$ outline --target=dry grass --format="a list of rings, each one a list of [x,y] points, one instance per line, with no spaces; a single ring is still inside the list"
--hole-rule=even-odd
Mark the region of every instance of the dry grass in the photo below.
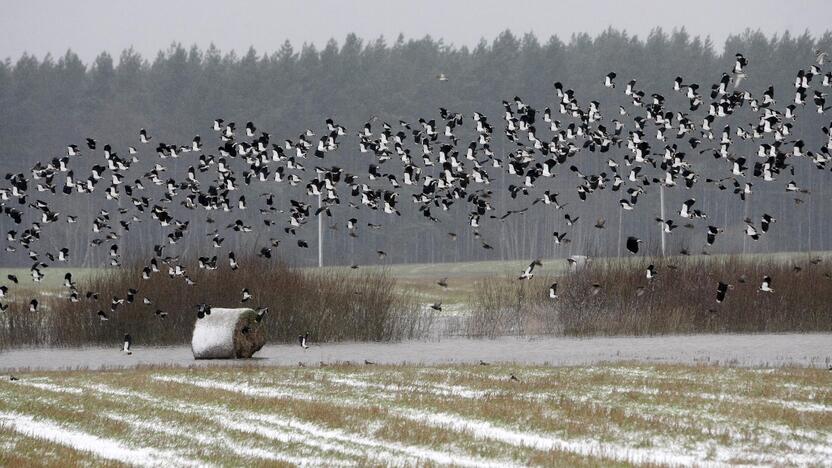
[[[33,313],[28,310],[28,301],[12,303],[6,314],[0,315],[0,347],[25,345],[70,346],[119,343],[124,333],[140,333],[147,344],[165,345],[188,343],[196,316],[196,305],[202,303],[217,307],[269,307],[270,311],[265,322],[267,339],[271,342],[295,341],[297,335],[309,332],[318,342],[347,340],[378,341],[418,338],[427,332],[431,322],[431,313],[420,309],[412,297],[396,289],[396,280],[382,270],[364,272],[303,270],[289,267],[279,262],[254,257],[240,259],[240,268],[234,272],[225,264],[214,271],[200,269],[194,264],[185,269],[195,285],[188,285],[182,277],[170,278],[166,266],[147,280],[141,278],[142,264],[115,270],[106,270],[77,282],[81,300],[75,304],[69,301],[65,290],[57,297],[42,297],[40,311]],[[112,310],[113,298],[125,299],[130,288],[137,290],[133,303],[125,303]],[[243,288],[248,288],[253,298],[245,303],[241,302]],[[98,311],[104,311],[110,319],[104,323],[98,319]],[[97,292],[98,299],[86,299],[86,292]],[[144,297],[152,301],[149,305],[143,304]]]
[[[824,370],[795,368],[760,369],[667,365],[613,365],[555,368],[540,366],[340,366],[321,368],[147,368],[135,370],[21,373],[19,382],[0,381],[0,412],[27,415],[87,434],[113,440],[133,449],[152,447],[171,459],[230,465],[293,465],[303,460],[330,465],[446,464],[564,466],[656,465],[746,461],[757,464],[827,464],[832,462],[832,373]],[[10,465],[67,460],[103,464],[104,458],[14,430],[8,421],[0,418],[0,462]]]
[[[559,276],[541,275],[529,281],[519,281],[512,277],[496,278],[481,281],[473,298],[472,312],[467,324],[467,333],[471,336],[558,334],[577,335],[642,335],[714,332],[826,332],[832,330],[832,317],[827,306],[832,300],[832,278],[825,263],[813,264],[809,256],[784,262],[777,259],[726,257],[719,259],[690,258],[598,261],[576,272]],[[724,303],[716,303],[717,282],[731,284]],[[774,293],[759,292],[764,275],[773,278]],[[558,299],[548,298],[548,287],[554,282],[558,283]],[[649,264],[655,265],[659,275],[650,281],[645,275]]]

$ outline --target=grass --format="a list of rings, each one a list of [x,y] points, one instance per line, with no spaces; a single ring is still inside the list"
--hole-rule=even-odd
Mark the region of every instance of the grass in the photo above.
[[[320,368],[143,368],[131,370],[39,372],[18,374],[19,381],[0,380],[0,465],[57,464],[62,460],[94,464],[147,464],[294,465],[306,463],[333,466],[399,465],[542,466],[616,466],[708,463],[801,464],[823,465],[832,462],[832,372],[803,368],[743,369],[724,367],[625,364],[556,368],[545,366],[358,366],[345,364]],[[54,434],[67,430],[86,439],[98,437],[96,447],[86,451]],[[14,421],[33,421],[48,428],[34,433]],[[121,452],[99,450],[116,443]]]
[[[370,270],[375,269],[384,269],[397,279],[426,279],[448,277],[449,279],[458,278],[476,278],[519,274],[533,259],[523,259],[521,260],[489,261],[457,262],[449,263],[421,263],[382,265],[361,265],[360,269]],[[671,261],[680,262],[707,259],[717,262],[730,258],[736,258],[742,260],[762,259],[777,262],[785,262],[804,261],[810,258],[821,258],[825,260],[832,258],[832,251],[818,251],[816,252],[783,252],[759,254],[724,254],[677,256],[672,255],[665,258]],[[564,258],[542,258],[543,268],[551,274],[561,274],[568,271],[568,261]],[[593,257],[592,260],[596,262],[623,261],[640,261],[640,256],[625,256],[620,258],[612,257]],[[324,267],[335,270],[346,269],[350,267]]]
[[[56,265],[42,270],[45,275],[44,279],[38,283],[33,282],[29,268],[0,268],[0,284],[12,285],[7,278],[9,274],[17,276],[20,282],[20,288],[33,289],[44,291],[52,291],[62,289],[63,285],[64,277],[67,272],[71,273],[74,281],[84,281],[93,277],[98,274],[112,269],[110,268],[87,268],[65,267],[61,265]],[[10,292],[15,289],[10,287]]]

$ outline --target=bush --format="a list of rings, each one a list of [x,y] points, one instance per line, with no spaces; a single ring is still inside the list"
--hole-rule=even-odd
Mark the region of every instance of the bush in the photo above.
[[[31,313],[25,304],[12,304],[6,313],[0,313],[0,347],[31,345],[56,346],[100,345],[119,343],[125,333],[130,333],[137,345],[175,345],[189,343],[199,302],[216,307],[266,307],[270,309],[265,319],[267,342],[294,342],[298,335],[309,332],[311,339],[318,342],[352,340],[363,341],[384,341],[417,338],[427,335],[433,315],[421,309],[413,298],[396,290],[394,279],[384,271],[366,272],[337,269],[297,269],[280,262],[251,257],[239,259],[241,268],[233,272],[226,264],[213,271],[199,269],[195,263],[185,269],[195,285],[187,285],[182,277],[170,278],[165,267],[145,281],[141,276],[143,265],[137,264],[103,273],[78,286],[81,301],[73,304],[65,297],[56,297],[46,301],[37,313]],[[112,298],[125,298],[130,287],[139,290],[131,304],[125,303],[110,312]],[[249,289],[253,299],[241,303],[243,287]],[[84,298],[87,291],[98,292],[98,300]],[[109,320],[101,321],[98,316],[99,309],[107,313]],[[149,305],[142,304],[145,297],[153,302]]]
[[[642,259],[631,261],[616,260],[590,263],[586,268],[561,277],[541,276],[529,281],[493,278],[479,282],[472,304],[473,310],[466,327],[469,336],[479,336],[561,334],[578,336],[593,335],[642,335],[714,332],[832,332],[832,278],[822,266],[806,261],[797,265],[769,260],[743,260],[736,256],[722,259]],[[716,302],[717,285],[719,281],[731,284],[726,300],[720,304]],[[757,291],[765,275],[772,276],[774,293]],[[558,282],[558,299],[550,299],[547,289],[552,282]],[[659,275],[650,281],[646,277],[646,268],[653,263]]]

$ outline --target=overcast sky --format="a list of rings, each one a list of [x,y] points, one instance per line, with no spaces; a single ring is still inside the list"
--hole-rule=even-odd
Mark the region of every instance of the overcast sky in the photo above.
[[[683,26],[693,35],[711,36],[719,50],[727,34],[750,28],[772,33],[808,31],[818,35],[832,27],[832,0],[700,0],[672,1],[616,0],[578,1],[414,0],[402,2],[391,0],[334,1],[322,0],[282,1],[146,0],[136,1],[104,0],[5,0],[0,17],[0,58],[17,58],[25,51],[41,57],[47,53],[60,56],[70,47],[87,62],[104,49],[117,57],[121,50],[132,46],[146,57],[152,58],[159,49],[165,49],[174,41],[205,46],[212,42],[225,51],[232,49],[244,52],[252,44],[259,52],[274,51],[288,38],[297,47],[306,41],[320,46],[332,37],[340,41],[351,31],[363,38],[385,37],[392,42],[401,32],[407,37],[422,37],[427,34],[451,44],[473,46],[482,38],[490,39],[507,28],[519,34],[532,31],[544,39],[555,33],[566,41],[573,32],[595,33],[612,26],[643,37],[656,25],[668,30]]]

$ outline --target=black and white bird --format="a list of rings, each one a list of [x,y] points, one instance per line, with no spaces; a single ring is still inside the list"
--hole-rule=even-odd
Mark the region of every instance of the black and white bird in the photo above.
[[[752,240],[757,241],[761,238],[760,237],[759,233],[755,227],[751,224],[750,220],[746,220],[746,226],[745,231],[746,235],[752,239]]]
[[[309,337],[309,333],[308,332],[303,335],[298,335],[298,340],[299,344],[302,348],[307,349],[309,348],[308,341]]]
[[[542,263],[540,259],[535,259],[537,260],[532,261],[521,274],[518,278],[520,280],[525,280],[533,278],[534,274],[533,272],[536,265],[542,267]]]
[[[244,288],[242,291],[242,297],[241,302],[245,302],[249,301],[252,297],[248,288]]]
[[[153,138],[148,135],[146,129],[142,128],[139,133],[140,141],[141,143],[146,144]]]
[[[205,303],[201,303],[196,306],[197,310],[197,315],[198,319],[201,319],[208,315],[210,315],[211,311],[211,307]]]
[[[632,254],[637,254],[639,251],[639,244],[643,243],[643,240],[637,238],[632,236],[629,236],[626,241],[626,250]]]
[[[707,245],[713,245],[715,241],[718,234],[723,230],[716,226],[708,226],[706,237],[706,241]]]
[[[269,309],[268,307],[261,307],[256,310],[257,316],[255,320],[256,323],[260,323],[267,313],[268,313]]]
[[[728,291],[731,286],[728,283],[718,282],[716,298],[716,303],[721,303],[725,301],[726,297]]]
[[[772,280],[770,276],[766,275],[767,276],[764,276],[763,280],[759,289],[759,291],[764,292],[771,293],[775,290],[771,288],[772,282]]]
[[[123,343],[122,352],[128,355],[132,355],[132,351],[131,349],[132,343],[132,339],[130,334],[126,333],[124,335]]]
[[[557,291],[558,283],[556,282],[551,284],[548,291],[549,291],[549,298],[552,299],[556,299],[558,298]]]
[[[763,214],[763,215],[761,219],[761,229],[763,233],[767,233],[772,223],[776,222],[775,218],[768,214]]]
[[[679,214],[683,218],[691,218],[693,214],[692,208],[696,200],[692,198],[684,202]]]

